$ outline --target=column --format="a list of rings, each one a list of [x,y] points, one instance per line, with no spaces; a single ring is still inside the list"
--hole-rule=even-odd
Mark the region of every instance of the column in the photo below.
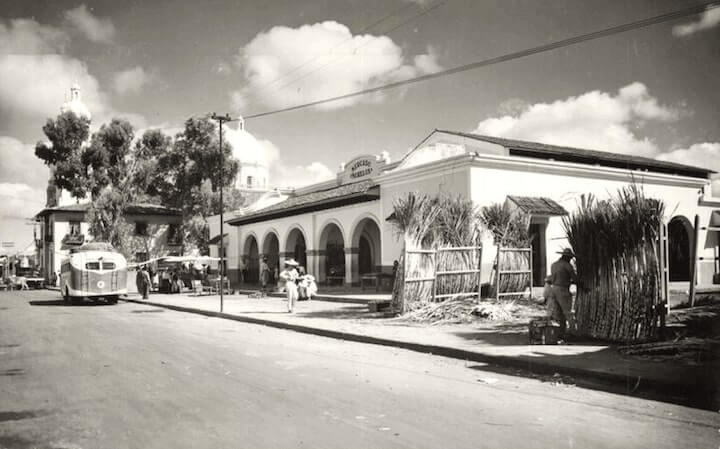
[[[308,262],[308,273],[314,275],[318,284],[322,282],[325,282],[326,278],[325,274],[326,268],[325,263],[326,259],[325,257],[326,253],[325,250],[310,249],[306,249],[306,253]],[[311,266],[313,271],[309,271]]]
[[[345,285],[348,286],[355,285],[359,285],[360,281],[359,272],[359,248],[355,247],[349,248],[344,248],[345,254]]]

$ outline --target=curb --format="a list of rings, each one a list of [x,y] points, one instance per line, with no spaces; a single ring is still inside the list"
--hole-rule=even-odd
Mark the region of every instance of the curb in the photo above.
[[[540,361],[530,361],[507,356],[492,355],[444,346],[431,345],[349,333],[239,315],[209,311],[188,307],[165,304],[148,301],[122,298],[127,302],[152,306],[166,309],[253,324],[341,340],[399,348],[427,354],[437,355],[461,360],[494,365],[521,370],[536,374],[548,375],[559,374],[598,381],[615,385],[633,394],[642,391],[649,391],[659,393],[665,397],[686,394],[688,387],[700,388],[699,384],[687,379],[682,382],[670,382],[659,379],[652,379],[607,372],[602,372],[580,368],[554,365]],[[697,394],[698,390],[691,390]]]
[[[339,303],[360,304],[365,305],[371,302],[379,300],[364,299],[348,297],[329,296],[319,295],[314,295],[312,298],[319,301]],[[277,298],[284,298],[287,296],[283,293],[277,292],[268,292],[266,296]],[[241,294],[250,294],[257,293],[258,290],[242,289],[237,289],[236,291]]]

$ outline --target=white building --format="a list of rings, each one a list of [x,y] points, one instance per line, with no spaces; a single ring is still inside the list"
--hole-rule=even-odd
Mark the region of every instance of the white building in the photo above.
[[[718,276],[720,213],[720,198],[712,198],[710,183],[711,170],[651,159],[606,152],[563,147],[448,131],[435,130],[401,160],[394,163],[372,155],[360,156],[348,162],[334,180],[298,189],[281,202],[227,218],[228,269],[231,279],[237,280],[238,260],[246,260],[248,281],[256,282],[259,260],[266,255],[272,268],[283,258],[294,257],[321,281],[340,278],[347,284],[357,284],[362,273],[391,270],[394,261],[400,258],[401,244],[388,221],[394,200],[410,191],[432,194],[446,192],[470,198],[479,206],[510,201],[531,214],[531,232],[539,237],[533,246],[534,280],[542,282],[558,250],[567,245],[562,225],[562,215],[576,209],[581,195],[591,193],[600,199],[613,195],[621,188],[635,182],[643,185],[646,195],[663,200],[669,217],[670,281],[688,281],[694,237],[693,220],[696,214],[700,217],[698,282],[702,285],[711,285]],[[495,251],[490,237],[483,244],[483,279],[488,280]]]

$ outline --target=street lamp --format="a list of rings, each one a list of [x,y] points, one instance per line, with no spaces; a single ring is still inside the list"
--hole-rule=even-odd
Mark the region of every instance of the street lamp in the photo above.
[[[211,119],[219,121],[219,145],[220,156],[219,160],[220,198],[220,260],[219,271],[220,283],[219,287],[220,293],[220,312],[223,313],[224,297],[225,264],[224,257],[224,242],[223,219],[223,212],[224,208],[223,201],[223,177],[224,161],[222,133],[224,122],[240,121],[241,129],[244,129],[244,122],[242,117],[232,118],[228,114],[220,115],[213,113]]]

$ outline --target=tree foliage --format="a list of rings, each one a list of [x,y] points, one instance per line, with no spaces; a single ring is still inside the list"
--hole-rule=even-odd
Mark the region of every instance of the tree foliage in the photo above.
[[[59,115],[54,119],[48,119],[43,130],[49,142],[49,145],[44,142],[38,142],[35,149],[36,156],[45,162],[45,164],[52,167],[54,184],[59,188],[69,191],[71,195],[77,198],[83,198],[88,191],[87,172],[87,167],[82,161],[83,144],[88,140],[90,122],[88,118],[79,116],[69,110]]]

